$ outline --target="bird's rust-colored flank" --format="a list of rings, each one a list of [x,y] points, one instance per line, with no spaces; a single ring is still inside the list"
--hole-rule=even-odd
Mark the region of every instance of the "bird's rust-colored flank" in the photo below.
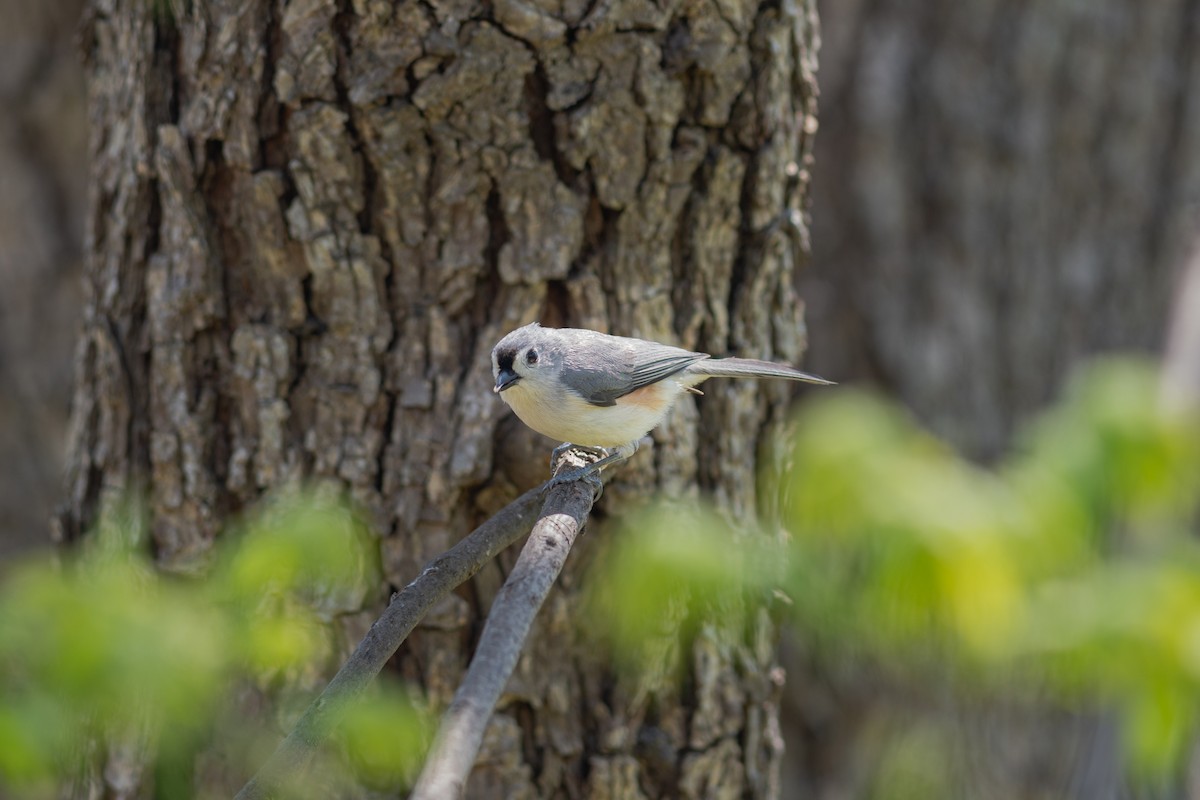
[[[656,383],[635,390],[617,399],[617,405],[632,405],[651,410],[659,410],[668,399],[664,394],[664,387],[662,383]]]

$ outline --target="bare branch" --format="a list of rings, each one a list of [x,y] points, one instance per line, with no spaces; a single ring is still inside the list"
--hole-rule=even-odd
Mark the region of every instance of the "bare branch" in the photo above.
[[[298,774],[329,735],[349,701],[359,695],[381,670],[407,636],[433,605],[474,574],[501,551],[521,538],[530,528],[543,486],[525,493],[429,564],[420,575],[393,597],[388,607],[372,627],[345,664],[259,771],[237,794],[237,800],[256,800],[277,795],[285,780]]]
[[[444,717],[440,731],[410,800],[449,800],[459,797],[480,748],[486,727],[498,699],[516,664],[533,620],[558,576],[591,508],[599,482],[577,481],[558,485],[549,492],[540,516],[512,572],[495,599],[475,654],[465,677]]]
[[[1193,245],[1181,276],[1180,290],[1176,293],[1176,300],[1168,333],[1163,372],[1164,400],[1170,408],[1193,408],[1200,404],[1200,237]]]

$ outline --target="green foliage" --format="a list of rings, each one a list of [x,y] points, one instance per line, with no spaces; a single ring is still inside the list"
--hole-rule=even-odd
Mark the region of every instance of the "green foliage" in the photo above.
[[[429,744],[429,734],[436,721],[400,687],[388,682],[382,683],[359,699],[348,709],[340,731],[341,744],[359,779],[377,790],[394,792],[410,789],[417,777]]]
[[[329,621],[337,614],[358,609],[378,578],[371,540],[351,510],[339,501],[315,491],[276,498],[222,541],[222,549],[204,580],[165,576],[145,557],[144,526],[135,503],[111,510],[86,547],[60,561],[33,561],[8,569],[0,586],[0,786],[13,794],[40,795],[71,769],[69,762],[92,741],[146,743],[170,769],[157,779],[164,796],[187,796],[197,789],[185,780],[196,751],[215,742],[244,741],[239,753],[250,759],[264,756],[279,733],[238,712],[237,689],[251,684],[269,692],[282,678],[315,677],[334,666]],[[365,741],[362,711],[350,714],[355,745],[392,748],[383,754],[404,765],[403,753],[418,753],[422,734],[418,716],[393,693],[371,705],[371,720],[393,714],[387,744]],[[235,767],[250,772],[258,765],[250,761]]]
[[[754,549],[739,551],[730,547],[730,528],[717,516],[699,506],[661,505],[633,518],[618,537],[635,545],[610,550],[600,571],[615,578],[591,581],[585,618],[612,622],[597,631],[611,642],[624,667],[639,672],[652,670],[675,675],[680,667],[674,637],[692,640],[704,618],[731,616],[704,612],[736,608],[742,588],[730,575],[748,573],[757,576],[766,575],[765,564],[758,569],[747,568],[741,557],[753,557]]]
[[[806,642],[826,659],[865,653],[916,682],[952,671],[973,686],[1007,687],[1017,675],[1068,704],[1107,705],[1121,713],[1130,763],[1150,778],[1174,770],[1200,713],[1200,551],[1192,531],[1200,501],[1200,432],[1195,419],[1166,413],[1157,396],[1158,375],[1142,363],[1114,361],[1097,364],[1072,383],[1063,401],[1021,435],[1016,453],[992,470],[971,465],[917,427],[904,413],[873,397],[843,389],[821,397],[797,421],[786,473],[775,486],[788,542],[780,547],[769,535],[743,536],[712,512],[660,512],[633,524],[638,534],[620,539],[605,593],[619,599],[608,617],[618,646],[649,636],[666,608],[700,598],[781,589],[792,599],[792,618]],[[897,766],[919,788],[927,773]]]
[[[951,779],[953,771],[949,756],[952,746],[944,731],[930,724],[919,724],[899,732],[887,741],[869,795],[874,800],[928,800],[932,798],[954,797],[962,792],[955,792]]]

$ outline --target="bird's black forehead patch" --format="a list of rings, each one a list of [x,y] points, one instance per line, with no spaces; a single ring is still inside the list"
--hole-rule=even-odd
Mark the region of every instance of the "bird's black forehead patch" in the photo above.
[[[517,353],[517,349],[513,347],[505,347],[496,351],[496,357],[497,365],[500,370],[512,370],[515,357]]]

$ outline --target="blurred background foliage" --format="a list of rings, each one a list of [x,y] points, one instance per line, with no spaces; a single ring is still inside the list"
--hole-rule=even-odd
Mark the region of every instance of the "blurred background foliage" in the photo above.
[[[99,531],[80,550],[54,559],[36,555],[5,569],[0,588],[0,796],[55,796],[55,780],[71,773],[72,760],[101,740],[136,751],[158,752],[157,797],[193,796],[196,753],[215,745],[229,762],[225,770],[249,777],[312,697],[305,691],[286,704],[288,718],[265,727],[259,715],[242,713],[239,687],[252,686],[268,692],[297,691],[299,673],[311,672],[318,678],[344,658],[329,633],[331,616],[378,585],[378,564],[365,529],[351,508],[328,492],[312,489],[274,497],[224,538],[219,554],[203,579],[162,573],[147,555],[143,506],[130,499],[108,510]],[[338,742],[311,774],[298,777],[290,796],[327,797],[333,785],[352,776],[393,792],[414,778],[427,737],[425,713],[403,688],[386,682],[346,711]],[[198,783],[217,794],[226,787]]]
[[[773,593],[785,601],[775,603],[817,660],[843,665],[859,661],[882,682],[906,686],[911,696],[950,690],[963,702],[1005,695],[1048,703],[1064,711],[1109,710],[1117,716],[1130,772],[1149,785],[1168,780],[1180,769],[1200,712],[1200,550],[1192,532],[1200,499],[1200,434],[1195,416],[1164,410],[1156,371],[1144,361],[1105,360],[1077,374],[1061,401],[1026,428],[1010,455],[988,469],[969,462],[917,426],[907,413],[873,395],[847,390],[824,394],[795,419],[789,444],[776,460],[784,468],[768,482],[778,511],[776,536],[745,536],[744,525],[694,505],[656,507],[630,522],[608,555],[590,619],[606,622],[605,633],[625,662],[646,663],[681,649],[664,641],[698,633],[692,621],[736,609],[743,594]],[[947,719],[920,717],[889,732],[881,761],[873,766],[872,797],[964,797],[967,787],[955,783],[954,732]]]

